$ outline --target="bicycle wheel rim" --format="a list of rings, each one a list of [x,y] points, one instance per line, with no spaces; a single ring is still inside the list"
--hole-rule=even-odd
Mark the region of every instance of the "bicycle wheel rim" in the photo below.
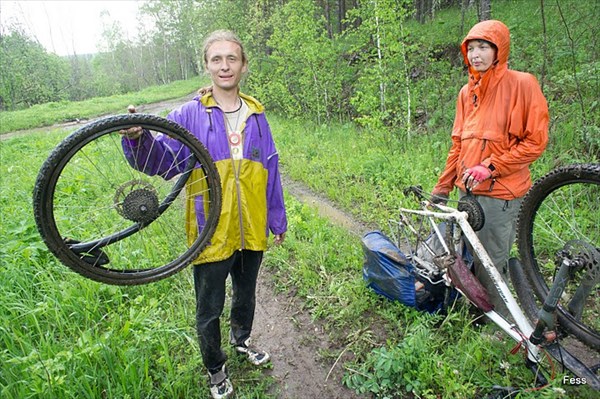
[[[554,170],[537,181],[528,193],[523,201],[518,224],[518,240],[519,252],[527,276],[540,302],[545,299],[552,284],[556,267],[555,256],[567,243],[583,242],[596,248],[600,248],[600,213],[596,207],[600,196],[600,165],[595,164],[572,165]],[[600,348],[600,289],[597,283],[593,285],[585,300],[581,316],[570,310],[571,303],[577,289],[588,281],[596,281],[598,267],[597,263],[590,272],[581,271],[570,281],[558,306],[558,317],[560,326],[591,347]]]
[[[143,284],[166,278],[189,265],[209,242],[218,222],[221,200],[220,182],[216,168],[208,152],[201,143],[182,127],[166,119],[151,115],[131,114],[105,118],[81,128],[62,141],[51,153],[40,169],[34,190],[34,215],[39,232],[49,249],[61,262],[79,274],[100,282],[119,285]],[[206,211],[205,224],[197,228],[197,237],[187,238],[186,203],[199,201],[189,197],[185,188],[162,214],[154,213],[154,220],[144,222],[145,226],[129,236],[91,252],[84,253],[72,251],[72,242],[91,242],[131,228],[141,220],[134,209],[141,205],[154,207],[164,203],[178,177],[169,180],[139,172],[130,166],[124,155],[119,130],[141,125],[155,134],[162,134],[181,144],[181,148],[187,155],[195,157],[205,189],[200,197]],[[103,264],[106,258],[110,262]]]

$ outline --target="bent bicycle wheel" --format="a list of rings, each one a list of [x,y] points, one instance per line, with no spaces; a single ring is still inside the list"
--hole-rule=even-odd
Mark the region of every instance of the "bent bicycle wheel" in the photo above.
[[[600,164],[578,164],[555,169],[536,181],[523,200],[518,220],[517,239],[520,257],[527,277],[540,303],[542,303],[548,294],[559,266],[556,261],[559,251],[581,262],[584,266],[575,270],[560,300],[557,311],[559,326],[593,348],[600,349],[600,210],[598,205],[600,196]]]
[[[71,134],[53,150],[39,171],[33,194],[34,217],[41,236],[50,251],[64,264],[81,275],[99,282],[118,285],[133,285],[149,283],[173,275],[194,261],[210,241],[218,222],[221,204],[221,190],[218,172],[208,151],[192,134],[176,123],[154,115],[130,114],[108,117],[85,126]],[[145,173],[131,166],[124,153],[124,146],[128,145],[118,131],[140,125],[156,137],[161,136],[177,152],[165,151],[170,156],[154,161],[167,164],[168,173],[157,174]],[[190,207],[203,208],[204,223],[188,222],[187,213]],[[148,165],[143,165],[137,168],[149,171]]]

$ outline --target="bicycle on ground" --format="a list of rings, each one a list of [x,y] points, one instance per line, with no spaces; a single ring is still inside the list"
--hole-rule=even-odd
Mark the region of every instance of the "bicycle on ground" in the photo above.
[[[431,202],[429,196],[418,187],[411,187],[406,193],[414,193],[420,201],[418,209],[401,208],[398,218],[390,221],[392,236],[398,247],[407,251],[407,255],[420,281],[456,289],[526,351],[526,364],[534,372],[538,386],[545,385],[552,373],[542,367],[545,352],[595,390],[600,390],[599,365],[586,365],[560,344],[568,335],[595,351],[600,350],[600,215],[598,200],[600,196],[600,164],[576,164],[555,169],[536,181],[524,198],[518,219],[517,238],[519,258],[510,258],[509,270],[516,297],[496,269],[475,233],[485,224],[485,216],[475,198],[468,195],[459,201],[456,208]],[[506,318],[495,311],[481,285],[467,267],[463,257],[467,243],[470,252],[479,259],[511,315]]]

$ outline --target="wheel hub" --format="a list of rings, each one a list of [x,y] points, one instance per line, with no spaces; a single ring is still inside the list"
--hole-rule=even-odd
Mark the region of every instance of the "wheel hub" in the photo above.
[[[599,279],[600,267],[600,252],[597,248],[585,241],[581,240],[571,240],[565,244],[563,250],[558,252],[557,257],[563,257],[571,260],[574,268],[586,270],[589,274],[593,281]]]
[[[137,180],[123,184],[117,191],[114,201],[115,207],[118,213],[124,218],[137,223],[148,223],[159,217],[159,202],[157,192],[151,184]]]

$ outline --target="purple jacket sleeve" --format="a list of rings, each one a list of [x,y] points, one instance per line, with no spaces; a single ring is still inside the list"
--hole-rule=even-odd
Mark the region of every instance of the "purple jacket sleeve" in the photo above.
[[[271,139],[271,146],[267,160],[268,179],[267,186],[268,225],[269,230],[274,234],[281,234],[287,231],[287,220],[284,199],[283,191],[279,169],[279,157],[274,144],[268,123],[266,123],[268,134]]]
[[[167,180],[182,172],[185,167],[186,161],[189,157],[190,153],[188,148],[184,146],[178,141],[160,133],[154,137],[149,131],[145,130],[139,139],[134,139],[122,138],[122,145],[125,156],[129,163],[133,168],[151,176],[158,175]]]

